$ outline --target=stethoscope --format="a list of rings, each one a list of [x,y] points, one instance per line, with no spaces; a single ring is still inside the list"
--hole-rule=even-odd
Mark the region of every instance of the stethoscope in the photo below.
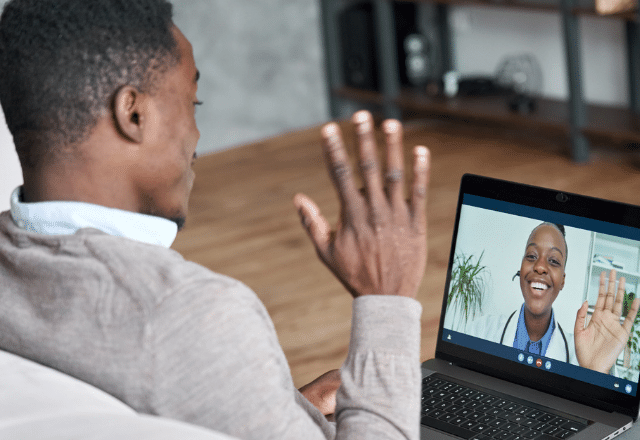
[[[556,321],[559,330],[564,342],[565,346],[566,358],[566,362],[569,363],[569,354],[568,343],[565,335],[558,321]],[[517,311],[516,309],[509,317],[504,327],[500,340],[500,344],[504,345],[503,343],[507,328],[513,317]],[[515,278],[520,276],[520,271],[518,271],[512,279],[512,282]]]

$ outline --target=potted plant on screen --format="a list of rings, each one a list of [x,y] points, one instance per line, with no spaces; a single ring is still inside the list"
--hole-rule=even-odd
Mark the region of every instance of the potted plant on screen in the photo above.
[[[473,319],[477,313],[482,311],[482,304],[484,296],[485,286],[484,276],[487,270],[486,266],[482,265],[483,252],[477,259],[472,255],[467,256],[461,253],[455,255],[450,284],[450,290],[447,300],[447,315],[453,311],[453,330],[463,331],[470,319]]]
[[[638,319],[637,317],[632,327],[628,341],[624,350],[623,359],[623,368],[630,368],[632,363],[631,358],[633,353],[638,353],[638,349],[640,348],[640,344],[637,325]],[[630,307],[635,297],[634,292],[629,292],[625,291],[622,304],[623,308],[621,316],[623,319],[627,316]]]

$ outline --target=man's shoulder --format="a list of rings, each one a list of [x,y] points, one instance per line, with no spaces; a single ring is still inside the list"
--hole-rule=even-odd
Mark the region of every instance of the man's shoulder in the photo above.
[[[195,262],[186,260],[180,253],[172,249],[107,234],[95,229],[82,229],[70,236],[46,236],[21,230],[11,223],[10,217],[3,213],[0,217],[0,234],[5,231],[6,237],[0,237],[0,253],[13,254],[12,258],[22,259],[28,254],[32,274],[51,274],[57,271],[63,272],[66,285],[81,285],[88,290],[102,290],[123,291],[135,301],[153,307],[168,296],[196,290],[221,298],[231,292],[236,299],[254,295],[249,288],[237,280],[215,272]]]
[[[221,295],[226,292],[245,292],[250,289],[239,281],[233,278],[213,271],[195,262],[187,260],[178,252],[172,249],[140,242],[126,238],[111,236],[96,230],[81,230],[77,234],[98,261],[106,266],[114,276],[123,279],[136,279],[145,284],[149,290],[165,292],[166,295],[183,293],[190,290],[209,291]]]

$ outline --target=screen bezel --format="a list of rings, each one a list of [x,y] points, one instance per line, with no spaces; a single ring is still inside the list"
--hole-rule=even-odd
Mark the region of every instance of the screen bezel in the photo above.
[[[499,357],[448,342],[443,339],[444,324],[447,296],[449,289],[463,198],[465,194],[474,195],[496,200],[597,220],[638,229],[640,238],[640,207],[591,197],[469,174],[465,174],[462,179],[460,188],[448,267],[436,351],[436,357],[453,363],[459,366],[493,376],[607,411],[615,411],[637,419],[640,402],[640,390],[635,397],[620,392],[604,388],[562,375],[538,369]]]

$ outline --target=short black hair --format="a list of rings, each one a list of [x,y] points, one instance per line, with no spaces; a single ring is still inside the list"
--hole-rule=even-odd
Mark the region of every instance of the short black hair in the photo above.
[[[172,4],[165,0],[10,0],[4,7],[0,20],[0,101],[22,165],[32,168],[49,155],[58,153],[61,148],[72,147],[87,137],[101,116],[111,109],[116,92],[124,85],[134,86],[142,92],[153,92],[155,84],[162,74],[179,61],[178,43],[173,35]]]
[[[541,226],[546,225],[554,227],[561,233],[565,246],[566,253],[565,258],[565,268],[568,257],[568,247],[566,239],[566,234],[564,225],[558,223],[548,222],[542,222],[532,230],[530,236],[534,233],[532,232],[534,231]]]

